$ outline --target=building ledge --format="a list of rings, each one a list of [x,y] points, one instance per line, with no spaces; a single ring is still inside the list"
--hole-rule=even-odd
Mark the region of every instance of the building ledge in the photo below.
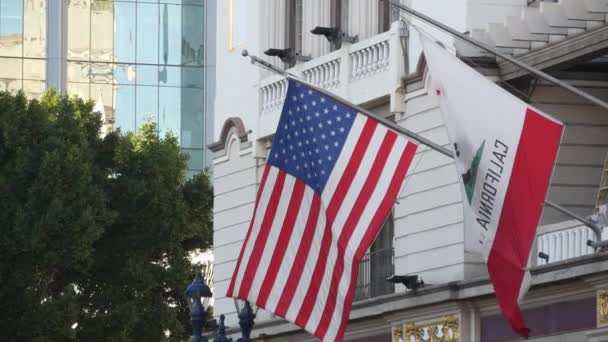
[[[368,319],[410,309],[414,309],[424,306],[428,306],[451,302],[470,300],[490,296],[494,293],[493,288],[488,277],[428,286],[416,291],[401,292],[360,301],[353,303],[350,320],[352,322]],[[536,267],[531,269],[532,279],[532,286],[531,290],[556,283],[570,282],[582,278],[596,276],[602,273],[608,273],[608,252],[602,252]],[[300,328],[283,319],[256,323],[253,335],[257,337],[300,332]],[[239,335],[239,329],[230,329],[227,333],[233,335]],[[532,300],[525,297],[522,305],[524,309]]]

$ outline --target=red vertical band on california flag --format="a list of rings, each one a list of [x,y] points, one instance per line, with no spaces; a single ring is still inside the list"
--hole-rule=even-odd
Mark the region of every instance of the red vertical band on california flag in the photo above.
[[[347,296],[344,303],[344,307],[342,319],[336,336],[343,336],[348,320],[350,311],[352,306],[352,302],[357,279],[359,262],[366,252],[367,248],[364,246],[370,246],[384,223],[390,212],[395,200],[399,194],[403,180],[415,155],[418,145],[409,141],[402,155],[397,168],[392,179],[387,192],[373,218],[369,225],[370,229],[366,233],[360,245],[356,251],[351,273],[351,280]]]
[[[259,233],[252,250],[252,252],[247,264],[245,266],[246,268],[238,295],[240,299],[246,300],[262,256],[266,243],[275,215],[277,209],[281,199],[281,194],[285,182],[286,174],[284,171],[280,170],[278,173],[276,182],[273,189],[264,217],[261,224]]]
[[[306,185],[303,181],[296,179],[292,195],[282,227],[283,227],[279,235],[271,260],[268,270],[260,288],[260,292],[258,296],[256,304],[260,307],[265,308],[268,297],[274,284],[292,234],[304,194]]]
[[[488,268],[491,280],[494,286],[498,303],[507,319],[511,322],[513,329],[523,336],[528,337],[528,331],[519,307],[518,298],[530,251],[534,240],[542,209],[556,157],[561,137],[562,126],[546,117],[528,109],[526,113],[522,132],[495,237],[488,259]]]
[[[266,165],[263,174],[260,185],[257,192],[256,198],[255,205],[252,217],[255,218],[255,215],[258,209],[258,204],[266,182],[270,169],[271,165]],[[237,277],[233,276],[230,283],[226,296],[231,298],[233,295],[235,282]],[[250,223],[248,231],[247,231],[245,239],[243,243],[243,247],[246,246],[249,240],[253,224],[255,224],[253,218]],[[245,248],[241,248],[235,269],[238,272],[241,262]]]

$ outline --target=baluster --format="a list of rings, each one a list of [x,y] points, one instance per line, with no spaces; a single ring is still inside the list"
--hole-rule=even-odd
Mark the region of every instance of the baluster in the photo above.
[[[357,58],[356,78],[357,79],[359,79],[360,78],[363,65],[363,55],[361,50],[360,50],[355,53],[355,54]]]
[[[273,84],[274,94],[274,100],[275,98],[274,105],[274,109],[276,110],[280,105],[281,98],[280,97],[280,91],[278,82]]]
[[[384,46],[385,42],[380,42],[382,43],[378,44],[378,68],[379,70],[377,71],[383,71],[384,69],[385,53]]]
[[[575,230],[575,249],[574,256],[577,257],[581,256],[582,254],[582,244],[581,246],[582,240],[582,233],[580,229],[581,228],[579,228]]]
[[[569,258],[568,254],[570,245],[569,242],[569,232],[567,231],[563,231],[562,234],[563,242],[562,240],[562,244],[563,252],[562,250],[563,260],[565,260]]]
[[[371,47],[371,54],[372,60],[371,71],[372,73],[376,73],[381,66],[382,61],[380,60],[379,55],[379,44],[376,44]]]
[[[389,45],[388,41],[384,41],[386,42],[383,42],[384,56],[383,63],[384,61],[384,67],[387,71],[389,64]]]
[[[337,87],[339,82],[340,66],[340,60],[337,59],[332,62],[333,64],[332,85],[333,89]]]
[[[567,258],[571,258],[575,256],[573,254],[574,250],[574,246],[575,244],[574,237],[574,231],[568,231],[567,233],[568,247],[567,254]]]
[[[333,61],[330,61],[326,63],[327,68],[326,81],[327,88],[329,89],[333,88],[333,76],[334,70],[333,65]]]
[[[359,64],[359,57],[357,52],[355,52],[351,54],[352,62],[352,67],[351,65],[352,71],[352,78],[356,80],[358,75],[357,75]]]
[[[326,63],[321,66],[322,80],[322,87],[324,88],[328,88],[328,78],[329,80],[328,73],[329,73],[328,64]]]
[[[268,96],[269,100],[268,101],[267,110],[270,111],[273,109],[274,103],[274,97],[272,84],[267,86]]]
[[[281,99],[281,96],[280,81],[274,84],[275,88],[275,96],[276,100],[275,101],[276,105],[275,106],[275,110],[280,107],[282,97]]]
[[[368,76],[369,69],[371,60],[370,56],[370,52],[369,47],[362,50],[363,56],[363,60],[362,77],[364,77],[364,78]]]
[[[337,59],[336,61],[336,65],[335,82],[335,86],[338,87],[340,83],[341,69],[341,59]]]
[[[551,236],[551,249],[549,254],[550,256],[550,260],[552,260],[552,258],[554,262],[558,257],[557,250],[557,235],[554,233],[552,233]]]
[[[282,99],[284,99],[287,93],[288,84],[288,80],[286,79],[284,79],[283,82],[283,86],[282,91],[283,89],[281,96]]]

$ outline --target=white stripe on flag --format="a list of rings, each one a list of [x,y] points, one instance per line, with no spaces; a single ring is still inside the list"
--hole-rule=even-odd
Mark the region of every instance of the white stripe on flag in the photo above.
[[[349,162],[362,131],[365,124],[368,120],[366,116],[359,114],[357,114],[339,157],[327,182],[321,197],[324,205],[322,207],[326,209],[335,192],[337,186],[344,173],[344,171]]]
[[[282,275],[289,275],[295,261],[295,260],[306,225],[309,216],[314,194],[314,190],[306,185],[302,202],[295,223],[293,232],[288,244],[285,255],[281,263],[277,278],[274,283],[266,304],[266,310],[273,312],[275,312],[279,300],[284,290],[288,277]],[[274,260],[271,262],[279,262],[278,260]]]
[[[326,223],[326,216],[324,208],[320,208],[317,223],[315,227],[315,231],[309,254],[308,254],[305,265],[302,269],[302,276],[290,304],[285,318],[293,322],[297,319],[298,314],[303,303],[310,283],[312,278],[317,258],[317,254],[321,249],[321,243],[323,236]]]
[[[233,291],[234,297],[238,296],[243,278],[248,265],[251,254],[259,233],[261,224],[264,218],[268,205],[278,174],[278,169],[271,167],[269,171],[263,191],[261,195],[258,207],[251,229],[252,230],[248,241],[245,241],[246,244],[244,252],[241,260],[239,269],[235,271],[236,279]]]
[[[385,164],[377,184],[366,206],[362,211],[365,213],[376,213],[385,196],[394,174],[408,141],[402,137],[398,137],[393,147]],[[354,254],[359,247],[373,217],[373,215],[367,215],[363,214],[361,217],[349,242],[344,258],[344,270],[339,283],[339,289],[338,293],[347,294],[350,287]],[[334,340],[342,321],[345,296],[337,296],[336,305],[324,340]]]
[[[256,302],[259,294],[261,285],[265,278],[269,266],[272,261],[271,259],[275,250],[274,246],[278,240],[292,196],[291,195],[293,191],[296,179],[287,173],[281,194],[279,198],[280,201],[274,216],[268,237],[266,241],[260,261],[247,298],[252,302]]]
[[[337,242],[343,229],[347,219],[350,214],[362,188],[369,176],[373,163],[387,132],[387,128],[382,125],[377,125],[363,157],[361,163],[338,211],[332,226],[332,233],[333,237],[321,284],[311,315],[305,328],[311,331],[315,331],[322,316],[327,300],[332,279],[337,256]],[[346,158],[350,159],[351,155],[347,155],[341,154],[339,159]]]

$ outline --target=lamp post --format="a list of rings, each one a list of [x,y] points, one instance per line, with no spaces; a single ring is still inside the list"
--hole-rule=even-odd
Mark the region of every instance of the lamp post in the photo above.
[[[197,271],[194,280],[187,288],[185,292],[185,296],[189,306],[190,312],[191,322],[193,329],[193,333],[192,342],[207,342],[207,338],[201,335],[203,327],[206,321],[206,316],[210,298],[212,297],[212,293],[209,287],[204,282],[200,271]]]
[[[254,320],[257,313],[257,308],[255,313],[249,302],[245,301],[242,308],[237,298],[234,301],[237,311],[239,319],[239,325],[241,329],[242,337],[237,340],[237,342],[251,342],[250,338],[252,329],[254,325]]]

